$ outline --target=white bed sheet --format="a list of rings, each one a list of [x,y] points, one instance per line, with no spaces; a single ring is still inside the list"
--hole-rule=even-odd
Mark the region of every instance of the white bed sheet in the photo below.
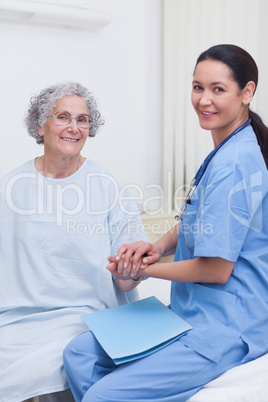
[[[265,354],[257,359],[232,369],[226,372],[222,375],[209,383],[187,401],[192,402],[268,402],[268,354]]]

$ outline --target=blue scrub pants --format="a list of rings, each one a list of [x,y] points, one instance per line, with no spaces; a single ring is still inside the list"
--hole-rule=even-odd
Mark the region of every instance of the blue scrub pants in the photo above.
[[[240,339],[233,349],[224,356],[220,362],[216,363],[204,357],[182,344],[179,340],[148,356],[134,361],[116,366],[111,359],[105,352],[91,332],[86,332],[71,341],[64,351],[64,364],[69,384],[76,402],[127,402],[131,401],[142,402],[146,401],[177,402],[184,402],[197,392],[201,387],[227,370],[239,364],[247,352],[247,347]]]

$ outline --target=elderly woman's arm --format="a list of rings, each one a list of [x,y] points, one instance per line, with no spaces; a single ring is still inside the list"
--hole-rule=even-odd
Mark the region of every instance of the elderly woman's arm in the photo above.
[[[136,281],[135,281],[132,279],[128,280],[124,280],[116,278],[115,281],[116,285],[124,292],[128,292],[132,290],[137,287],[137,285],[141,282],[141,278],[140,278]]]

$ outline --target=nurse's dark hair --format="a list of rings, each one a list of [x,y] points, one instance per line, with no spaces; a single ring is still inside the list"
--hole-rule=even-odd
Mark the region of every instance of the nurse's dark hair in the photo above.
[[[95,99],[91,92],[85,87],[79,83],[70,81],[67,81],[50,86],[42,90],[31,98],[30,103],[25,118],[25,124],[28,131],[29,135],[35,138],[38,144],[44,144],[43,136],[40,136],[38,132],[40,128],[44,126],[51,111],[55,107],[58,100],[65,96],[71,96],[75,95],[83,98],[87,106],[88,113],[92,119],[92,123],[90,124],[88,136],[93,137],[95,136],[100,126],[104,124],[104,122],[97,108],[97,104]]]
[[[245,50],[235,45],[229,44],[221,44],[212,47],[201,53],[197,60],[195,68],[199,62],[206,60],[211,60],[220,61],[226,64],[231,70],[233,78],[237,83],[240,90],[244,88],[249,81],[253,81],[255,84],[255,91],[258,84],[258,68],[252,56]],[[249,117],[252,119],[251,124],[255,133],[267,167],[268,167],[268,127],[263,122],[260,116],[249,108]]]

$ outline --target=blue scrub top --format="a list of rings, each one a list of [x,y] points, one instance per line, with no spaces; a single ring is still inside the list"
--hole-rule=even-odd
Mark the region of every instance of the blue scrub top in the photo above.
[[[251,360],[267,352],[268,348],[268,224],[267,216],[268,210],[268,175],[266,166],[252,128],[248,126],[227,142],[214,156],[194,193],[191,202],[187,207],[180,223],[178,242],[174,261],[188,260],[197,257],[218,257],[235,262],[234,269],[227,284],[193,283],[172,282],[171,295],[171,308],[195,328],[180,339],[181,342],[213,361],[219,361],[224,353],[232,348],[239,337],[248,345],[248,352],[243,362]]]

